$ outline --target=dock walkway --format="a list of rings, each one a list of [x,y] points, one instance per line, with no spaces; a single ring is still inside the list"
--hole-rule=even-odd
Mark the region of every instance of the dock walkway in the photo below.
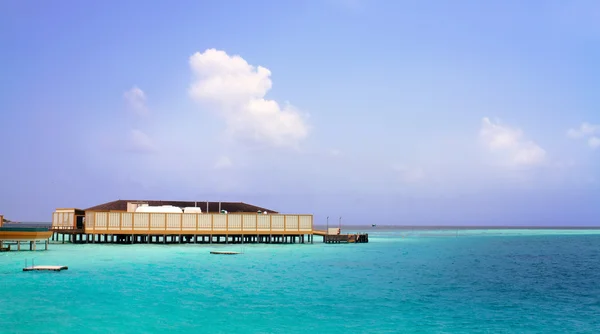
[[[323,236],[323,242],[326,243],[368,243],[368,234],[327,234]]]

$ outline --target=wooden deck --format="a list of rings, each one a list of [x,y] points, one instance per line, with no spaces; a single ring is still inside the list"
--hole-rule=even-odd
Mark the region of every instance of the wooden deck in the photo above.
[[[314,243],[314,237],[309,231],[299,233],[296,231],[274,232],[276,231],[244,231],[244,235],[237,231],[216,231],[189,233],[189,231],[160,231],[162,232],[143,230],[125,233],[118,231],[118,233],[110,233],[115,231],[105,231],[109,233],[89,233],[85,230],[79,229],[55,229],[51,239],[54,242],[63,243],[85,244],[89,243],[112,244],[138,244],[142,243],[151,244],[186,244],[190,243],[197,244],[240,244],[263,243],[275,244]]]
[[[180,231],[163,231],[159,234],[154,231],[135,231],[135,233],[129,234],[118,233],[88,234],[84,229],[55,229],[51,240],[55,242],[82,244],[92,243],[129,244],[138,244],[142,243],[153,244],[182,244],[186,243],[203,244],[243,244],[262,243],[281,244],[288,243],[292,244],[297,243],[314,243],[314,235],[323,237],[323,243],[369,243],[368,234],[361,233],[353,234],[329,234],[325,231],[319,230],[314,230],[305,234],[300,234],[285,232],[251,232],[247,234],[239,234],[239,231],[212,231],[207,234],[187,234]]]
[[[368,234],[327,234],[323,236],[323,242],[326,243],[368,243]]]

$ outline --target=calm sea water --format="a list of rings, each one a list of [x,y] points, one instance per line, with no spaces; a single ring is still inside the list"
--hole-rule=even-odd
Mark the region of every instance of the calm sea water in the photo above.
[[[0,333],[198,333],[321,333],[474,332],[591,333],[600,332],[600,231],[496,230],[428,231],[372,231],[369,244],[327,245],[317,242],[312,245],[211,245],[50,245],[50,251],[0,253]],[[22,272],[25,261],[34,258],[37,265],[68,265],[70,270],[57,273]],[[229,256],[209,255],[212,249],[244,251],[243,255]]]

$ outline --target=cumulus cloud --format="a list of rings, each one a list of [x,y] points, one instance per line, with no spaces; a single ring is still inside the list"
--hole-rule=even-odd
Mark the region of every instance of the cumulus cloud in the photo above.
[[[533,141],[525,139],[522,130],[502,125],[498,122],[494,122],[486,117],[482,119],[482,125],[480,131],[480,137],[488,150],[493,153],[500,154],[503,163],[512,166],[531,166],[540,164],[545,161],[546,155],[546,151]]]
[[[124,93],[123,96],[130,110],[140,115],[148,114],[148,109],[146,105],[146,96],[143,90],[135,86],[129,90]]]
[[[596,125],[585,122],[580,125],[580,127],[576,129],[572,128],[567,131],[567,136],[571,137],[572,138],[581,138],[586,136],[590,136],[595,134],[600,133],[600,125]]]
[[[129,143],[128,147],[129,151],[140,153],[150,153],[156,151],[156,147],[153,141],[147,134],[142,131],[137,129],[130,130],[129,139]]]
[[[592,149],[596,149],[600,147],[600,138],[595,136],[594,136],[590,138],[589,137],[588,144]]]
[[[589,147],[594,150],[600,148],[600,137],[597,135],[600,135],[600,125],[591,124],[584,121],[579,128],[572,128],[567,131],[567,136],[576,139],[580,139],[586,137],[588,138],[587,142]]]
[[[228,133],[237,139],[244,141],[251,140],[255,142],[277,147],[295,146],[302,140],[308,136],[309,129],[304,116],[294,107],[288,104],[282,106],[274,100],[265,99],[266,94],[272,88],[271,73],[266,67],[251,65],[241,57],[237,55],[230,56],[226,52],[214,49],[208,49],[202,53],[198,52],[192,55],[189,60],[190,66],[195,77],[189,89],[190,96],[196,101],[207,105],[226,121]]]

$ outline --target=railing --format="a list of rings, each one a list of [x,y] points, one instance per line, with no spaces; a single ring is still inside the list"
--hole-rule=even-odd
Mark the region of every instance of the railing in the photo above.
[[[222,214],[170,213],[142,213],[120,212],[87,212],[85,219],[85,233],[98,234],[104,233],[143,234],[171,234],[175,233],[188,234],[311,234],[313,227],[313,215],[268,214],[246,213]]]
[[[75,227],[75,214],[72,212],[54,212],[53,214],[52,225],[52,229],[74,229]]]
[[[72,226],[53,226],[55,225],[49,227],[51,228],[49,229],[54,230],[78,230],[78,229]],[[79,230],[83,230],[83,228],[79,228]]]
[[[40,223],[29,223],[25,222],[19,223],[9,222],[11,223],[6,223],[1,227],[12,228],[47,228],[47,229],[51,228],[51,224],[49,223],[44,223],[46,224]]]
[[[0,226],[0,231],[9,231],[30,232],[46,232],[50,230],[50,227],[46,225],[47,226],[39,226],[19,225],[5,225],[1,227]]]

